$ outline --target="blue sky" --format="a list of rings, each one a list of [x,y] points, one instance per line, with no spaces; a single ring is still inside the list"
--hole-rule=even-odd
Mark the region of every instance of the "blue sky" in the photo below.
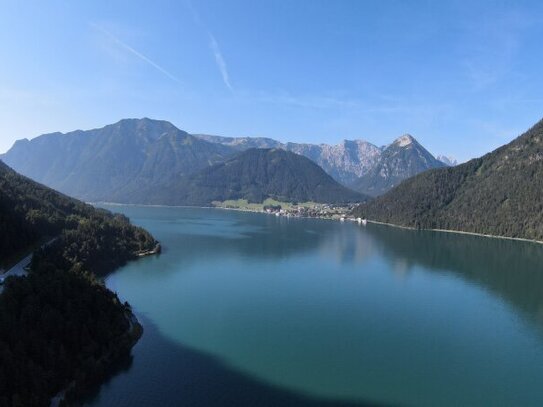
[[[382,146],[404,133],[411,133],[434,154],[449,154],[463,160],[483,154],[512,139],[543,117],[543,2],[506,1],[480,2],[466,1],[236,1],[18,1],[0,1],[0,152],[7,150],[15,140],[48,132],[100,127],[127,117],[148,117],[168,120],[186,131],[233,136],[266,136],[285,141],[337,143],[343,139],[361,138]]]

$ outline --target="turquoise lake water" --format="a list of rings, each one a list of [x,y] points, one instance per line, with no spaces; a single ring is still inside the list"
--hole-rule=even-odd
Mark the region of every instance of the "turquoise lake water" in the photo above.
[[[435,232],[412,231],[371,224],[367,226],[314,219],[291,219],[259,214],[210,209],[116,206],[107,208],[128,215],[134,223],[147,228],[162,244],[164,253],[132,262],[107,278],[107,285],[132,305],[146,332],[132,352],[132,362],[105,384],[89,406],[320,406],[393,405],[422,406],[542,406],[543,402],[543,245]]]

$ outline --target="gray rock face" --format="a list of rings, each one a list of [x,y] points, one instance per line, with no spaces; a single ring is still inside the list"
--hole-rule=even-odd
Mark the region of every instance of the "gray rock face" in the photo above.
[[[406,134],[398,138],[390,145],[383,150],[377,162],[373,168],[357,180],[352,186],[355,190],[371,196],[377,196],[386,192],[404,180],[429,169],[436,168],[445,167],[446,165],[432,156],[432,155],[410,135]]]
[[[273,139],[260,137],[227,137],[202,134],[193,134],[193,136],[206,141],[214,143],[219,143],[235,149],[237,151],[244,151],[251,148],[283,148],[284,145],[280,142]]]
[[[318,164],[329,174],[337,180],[345,185],[349,185],[373,168],[381,154],[381,150],[376,146],[368,142],[361,140],[345,140],[341,143],[336,145],[319,144],[321,145],[289,143],[284,147],[289,151],[306,156]]]
[[[454,166],[458,165],[458,161],[454,158],[450,156],[440,155],[436,156],[437,157],[435,158],[448,166]]]

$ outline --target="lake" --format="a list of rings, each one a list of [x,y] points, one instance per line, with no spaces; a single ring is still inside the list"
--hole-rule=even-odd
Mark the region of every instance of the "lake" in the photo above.
[[[132,262],[108,277],[107,285],[131,305],[144,327],[144,335],[132,352],[132,360],[103,386],[89,406],[347,406],[370,405],[473,406],[542,406],[543,398],[543,245],[530,243],[455,234],[405,230],[387,226],[312,219],[299,219],[213,209],[113,206],[107,208],[128,215],[134,223],[148,229],[162,244],[162,254]]]

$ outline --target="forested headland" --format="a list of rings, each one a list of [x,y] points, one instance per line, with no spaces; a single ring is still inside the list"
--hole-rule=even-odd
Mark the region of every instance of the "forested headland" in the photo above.
[[[126,357],[141,332],[141,328],[133,316],[129,305],[121,303],[117,295],[106,288],[99,278],[142,253],[152,251],[158,243],[146,230],[132,226],[126,217],[109,213],[65,196],[18,174],[0,162],[0,265],[14,252],[23,250],[38,242],[51,241],[35,251],[28,275],[23,277],[8,277],[0,294],[0,406],[47,406],[58,392],[67,389],[66,400],[79,396],[106,376],[110,367],[120,358]]]

